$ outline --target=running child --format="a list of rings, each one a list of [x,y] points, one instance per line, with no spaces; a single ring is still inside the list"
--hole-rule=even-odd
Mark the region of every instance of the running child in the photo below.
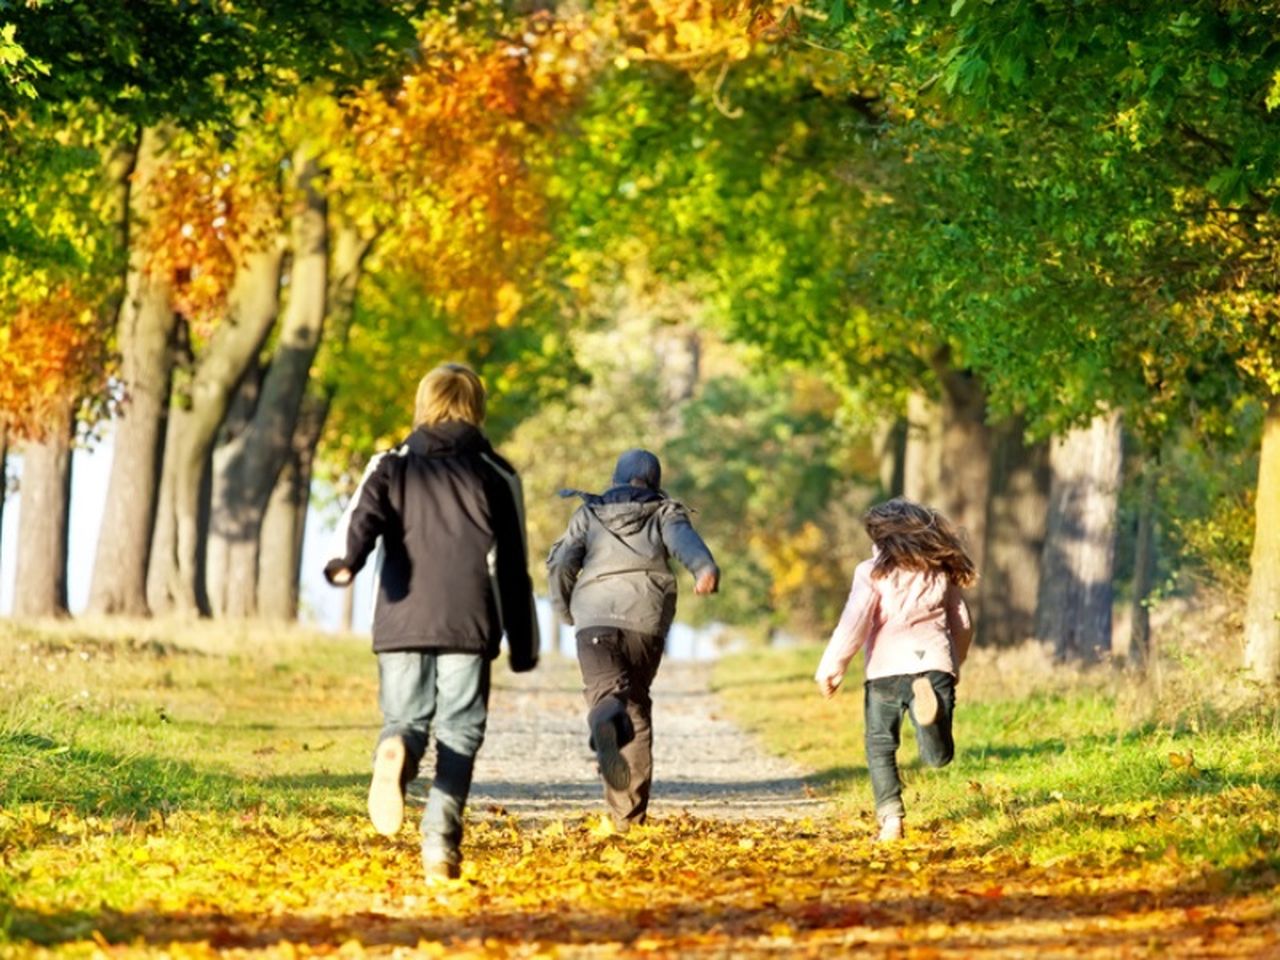
[[[617,461],[610,488],[600,495],[564,490],[562,496],[579,496],[584,501],[571,518],[565,535],[552,546],[547,562],[550,597],[560,619],[576,627],[577,650],[588,710],[588,725],[615,827],[622,833],[646,819],[652,780],[652,733],[650,688],[659,666],[676,607],[677,583],[669,562],[675,558],[695,576],[695,594],[709,594],[718,590],[719,570],[708,548],[691,524],[688,510],[660,489],[661,465],[655,454],[637,449],[624,452]]]
[[[814,676],[824,696],[834,696],[854,655],[865,647],[865,738],[866,760],[873,791],[880,841],[897,840],[903,836],[902,784],[896,759],[904,711],[912,717],[921,759],[929,767],[945,767],[954,757],[952,726],[958,674],[972,640],[972,623],[960,590],[976,582],[976,568],[952,526],[938,511],[900,497],[872,507],[863,517],[863,525],[872,542],[872,556],[857,566],[847,602]]]

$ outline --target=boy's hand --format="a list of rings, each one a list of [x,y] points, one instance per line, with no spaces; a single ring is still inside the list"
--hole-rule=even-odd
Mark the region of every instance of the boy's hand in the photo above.
[[[713,568],[702,573],[698,577],[695,583],[695,593],[699,595],[708,595],[717,592],[719,580],[719,571]]]
[[[325,578],[332,586],[346,586],[353,580],[353,573],[344,561],[335,559],[326,564],[324,571]]]

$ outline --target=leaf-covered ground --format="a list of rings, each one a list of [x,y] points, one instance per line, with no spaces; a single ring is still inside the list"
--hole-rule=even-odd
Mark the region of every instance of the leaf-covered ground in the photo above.
[[[1013,747],[1029,731],[995,723],[976,702],[955,772],[923,773],[906,757],[912,832],[902,845],[873,844],[858,753],[847,751],[853,698],[813,714],[800,671],[808,652],[727,664],[721,675],[726,702],[752,726],[763,708],[782,729],[793,711],[809,710],[810,735],[788,739],[819,773],[815,788],[836,798],[833,811],[807,818],[694,816],[667,803],[649,828],[615,836],[592,815],[512,816],[490,807],[473,810],[461,881],[423,883],[412,822],[394,841],[375,835],[361,814],[372,705],[368,655],[359,646],[321,639],[187,638],[180,645],[144,639],[22,635],[6,638],[0,675],[0,956],[166,955],[637,956],[1147,957],[1280,957],[1275,766],[1249,774],[1270,733],[1253,728],[1219,736],[1241,744],[1207,762],[1204,734],[1158,731],[1104,738],[1084,729],[1067,753],[1019,754]],[[1035,742],[1081,724],[1066,705],[1098,695],[1076,690],[1043,707]],[[1135,780],[1131,796],[1114,784],[1115,758],[1131,767],[1150,766],[1151,783]],[[823,749],[847,763],[824,771]]]

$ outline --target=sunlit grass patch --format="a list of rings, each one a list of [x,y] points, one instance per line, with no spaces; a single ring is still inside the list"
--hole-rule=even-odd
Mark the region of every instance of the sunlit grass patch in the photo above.
[[[421,873],[415,810],[394,839],[376,835],[362,812],[371,740],[377,728],[375,669],[365,641],[288,634],[188,644],[177,630],[160,649],[114,636],[44,644],[29,633],[4,647],[0,702],[0,957],[295,955],[480,957],[591,956],[919,956],[1143,954],[1257,956],[1277,946],[1274,790],[1265,782],[1270,735],[1258,724],[1218,738],[1160,722],[1121,723],[1116,692],[1087,678],[1068,690],[1044,688],[963,700],[960,755],[951,769],[927,772],[905,751],[912,830],[902,845],[875,845],[860,746],[860,700],[847,694],[822,702],[809,679],[814,651],[791,651],[722,665],[723,696],[782,752],[821,771],[837,802],[834,814],[799,820],[663,816],[625,836],[606,830],[598,816],[524,820],[493,809],[469,809],[461,881],[428,885]]]
[[[1184,858],[1203,867],[1248,871],[1251,883],[1265,882],[1280,869],[1280,734],[1276,726],[1277,707],[1263,703],[1223,710],[1209,699],[1189,699],[1185,682],[1167,683],[1162,691],[1137,676],[1101,668],[1089,672],[1049,664],[1024,650],[1003,663],[994,652],[975,658],[962,672],[955,723],[956,759],[949,767],[935,771],[920,766],[908,722],[900,755],[910,830],[943,833],[948,841],[988,850],[1012,850],[1038,864],[1065,860],[1108,864],[1123,859]],[[811,769],[815,785],[828,789],[846,815],[871,819],[871,790],[864,763],[861,677],[850,674],[838,698],[823,701],[811,679],[821,647],[756,651],[727,658],[718,666],[714,680],[735,717],[773,749]]]

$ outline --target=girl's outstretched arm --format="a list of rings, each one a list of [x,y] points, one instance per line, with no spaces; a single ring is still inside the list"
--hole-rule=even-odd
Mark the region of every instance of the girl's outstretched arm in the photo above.
[[[868,560],[858,565],[855,571],[849,595],[839,621],[831,637],[814,677],[825,696],[832,696],[842,681],[849,664],[866,640],[878,601],[878,594],[871,579],[872,561]]]

